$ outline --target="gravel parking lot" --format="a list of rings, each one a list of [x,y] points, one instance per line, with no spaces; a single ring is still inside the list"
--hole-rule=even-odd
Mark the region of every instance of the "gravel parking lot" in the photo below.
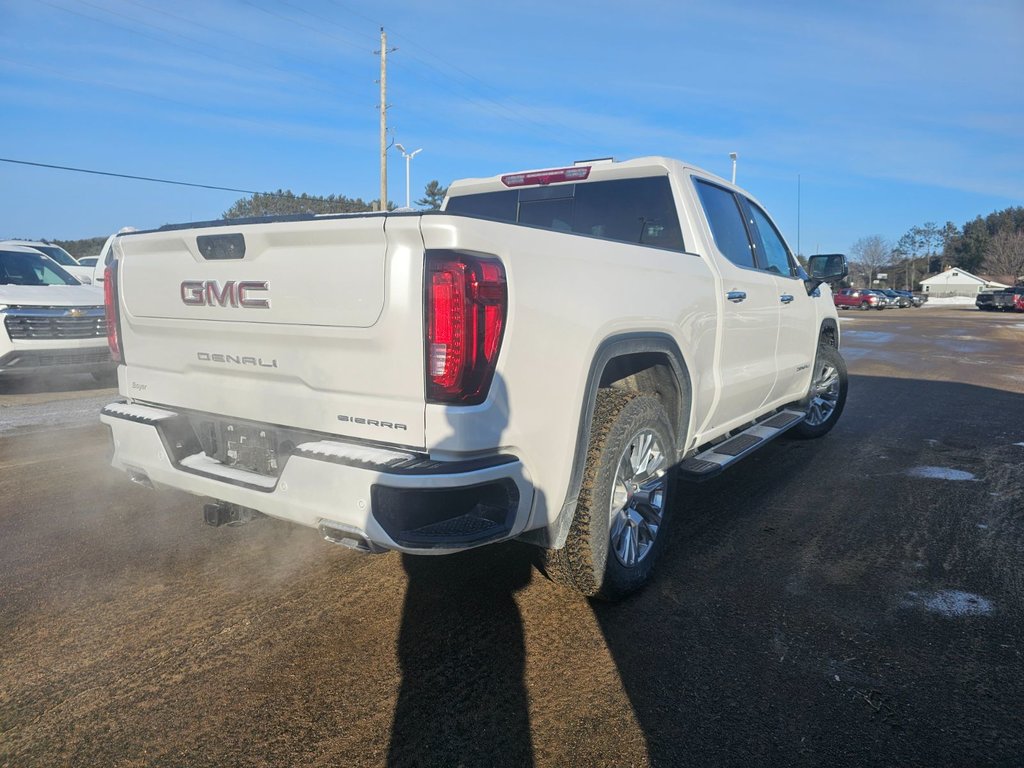
[[[837,429],[821,441],[779,441],[714,480],[679,489],[668,554],[650,587],[620,605],[589,603],[549,582],[534,569],[528,546],[496,546],[445,559],[360,555],[320,540],[315,532],[264,519],[236,528],[205,528],[197,499],[135,487],[108,466],[107,436],[96,411],[115,394],[84,381],[0,385],[0,766],[75,766],[649,766],[788,765],[1016,766],[1024,760],[1024,315],[993,315],[965,307],[842,313],[843,351],[851,370],[850,399]]]

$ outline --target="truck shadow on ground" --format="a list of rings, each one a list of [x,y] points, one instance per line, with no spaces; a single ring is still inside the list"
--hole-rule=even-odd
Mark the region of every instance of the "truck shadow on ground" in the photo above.
[[[1024,742],[1014,723],[1024,692],[1010,652],[1021,627],[1021,601],[1008,590],[1024,562],[1024,532],[1010,514],[996,538],[988,533],[1012,500],[1024,498],[1010,453],[1024,436],[1006,425],[1024,423],[1024,395],[962,384],[854,375],[854,397],[832,435],[814,442],[780,440],[721,477],[701,486],[679,485],[670,544],[651,584],[621,604],[591,603],[645,742],[649,765],[865,765],[879,760],[894,764],[1015,764]],[[530,548],[515,544],[489,547],[449,558],[404,558],[409,583],[398,647],[403,676],[390,743],[389,765],[532,765],[534,754],[524,678],[524,627],[515,596],[532,581]],[[982,593],[1004,609],[984,619],[943,620],[906,603],[907,597],[952,586]],[[980,481],[956,484],[908,480],[907,469],[924,463],[973,470]],[[617,723],[586,735],[602,764],[616,765]],[[942,404],[932,418],[906,406],[910,401]],[[579,671],[551,669],[549,673],[572,681]],[[951,412],[966,414],[956,422],[943,416]],[[1000,691],[979,699],[974,690]],[[563,712],[565,722],[585,713]],[[991,446],[996,433],[1005,445]]]
[[[397,649],[403,678],[395,711],[387,764],[391,766],[461,765],[466,766],[508,765],[528,766],[534,763],[524,677],[525,657],[523,623],[513,594],[531,582],[532,570],[529,554],[519,547],[500,546],[441,558],[402,556],[408,582]]]

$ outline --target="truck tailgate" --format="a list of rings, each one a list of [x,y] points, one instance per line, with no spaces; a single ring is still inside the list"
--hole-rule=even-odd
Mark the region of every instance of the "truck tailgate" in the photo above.
[[[422,246],[417,217],[370,216],[233,225],[141,233],[120,239],[119,295],[125,367],[122,392],[143,401],[261,423],[422,448],[424,403],[422,292]]]

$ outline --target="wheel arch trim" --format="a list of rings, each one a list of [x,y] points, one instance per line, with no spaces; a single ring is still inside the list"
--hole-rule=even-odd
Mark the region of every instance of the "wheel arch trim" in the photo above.
[[[649,354],[663,355],[672,371],[673,380],[678,392],[675,413],[669,415],[670,421],[676,429],[673,463],[677,462],[681,456],[690,427],[692,392],[692,379],[683,354],[673,337],[663,332],[632,332],[607,338],[599,344],[592,358],[588,373],[581,406],[570,478],[565,498],[556,519],[546,528],[534,529],[523,536],[524,540],[546,547],[559,548],[565,544],[575,512],[577,499],[581,490],[590,440],[591,424],[601,383],[605,372],[614,361],[634,355]]]

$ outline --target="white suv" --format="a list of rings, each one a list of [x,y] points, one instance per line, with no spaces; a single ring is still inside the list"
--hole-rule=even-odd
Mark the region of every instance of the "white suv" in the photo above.
[[[110,382],[116,370],[111,359],[107,343],[107,328],[102,288],[81,283],[53,260],[31,247],[0,244],[0,376],[49,373],[91,373],[97,381]]]

